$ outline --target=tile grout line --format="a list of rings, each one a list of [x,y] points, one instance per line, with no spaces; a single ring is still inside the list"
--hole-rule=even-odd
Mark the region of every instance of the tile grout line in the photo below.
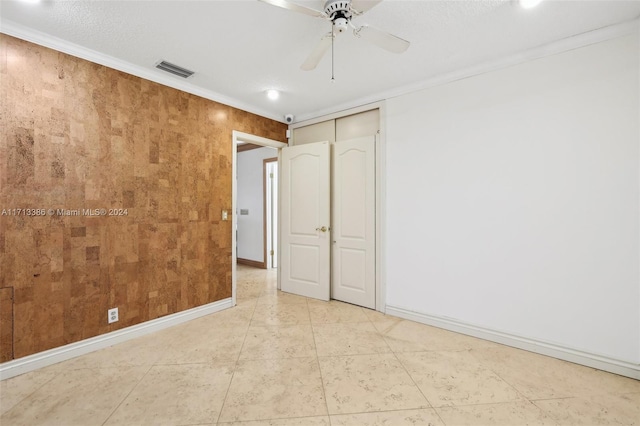
[[[233,425],[238,424],[240,425],[245,424],[249,424],[255,422],[270,422],[274,420],[291,420],[306,419],[322,417],[328,417],[330,416],[325,416],[311,415],[307,416],[301,415],[303,416],[291,417],[274,417],[262,419],[250,420],[245,420],[230,422],[224,422],[213,425],[206,423],[201,425],[208,426],[218,426]],[[199,426],[197,425],[178,425],[181,426]]]
[[[540,411],[543,415],[547,416],[553,420],[559,422],[561,421],[561,419],[556,417],[552,413],[548,412],[541,407],[536,404],[535,401],[532,401],[527,399],[528,402]],[[566,398],[561,398],[564,399]]]
[[[258,305],[258,301],[259,297],[263,294],[265,289],[263,288],[260,294],[256,300],[256,304],[254,305],[252,313],[245,331],[245,335],[236,360],[235,363],[232,375],[226,390],[222,405],[221,405],[219,414],[214,424],[220,423],[220,419],[229,394],[229,391],[233,382],[233,379],[237,370],[242,352],[243,349],[246,342],[247,336],[249,332],[254,315]],[[268,281],[265,277],[263,285],[267,284]]]
[[[32,396],[39,390],[47,384],[49,383],[68,370],[64,370],[54,374],[53,377],[45,382],[30,393],[24,397],[22,398],[10,408],[6,411],[0,413],[0,417],[4,416],[24,401]],[[19,376],[21,375],[17,376],[15,377],[21,377]],[[10,380],[12,379],[8,379],[6,380]],[[37,369],[36,372],[38,371]],[[28,374],[30,373],[25,373]]]
[[[422,390],[417,384],[414,378],[409,372],[406,367],[400,359],[396,353],[390,346],[386,340],[383,335],[383,339],[391,349],[391,352],[402,368],[406,373],[411,380],[414,385],[425,399],[435,414],[440,420],[442,424],[446,426],[446,423],[436,408],[427,397]]]
[[[149,373],[150,371],[154,366],[153,362],[148,368],[146,372],[144,373],[140,379],[122,399],[110,413],[102,424],[102,426],[104,426],[121,406],[126,400],[140,384]]]
[[[482,360],[473,353],[474,349],[472,347],[469,352],[472,357],[483,367],[489,371],[494,374],[502,381],[515,391],[517,395],[518,395],[526,401],[538,408],[541,412],[545,413],[546,412],[536,405],[532,400],[527,397],[514,385],[509,381],[504,378],[499,372],[489,366],[485,366]]]
[[[309,319],[311,332],[314,344],[316,364],[318,368],[322,390],[327,416],[329,422],[329,426],[333,425],[332,424],[331,417],[328,407],[326,390],[324,385],[324,381],[320,364],[319,360],[318,351],[313,324],[311,318],[311,313],[307,303]]]

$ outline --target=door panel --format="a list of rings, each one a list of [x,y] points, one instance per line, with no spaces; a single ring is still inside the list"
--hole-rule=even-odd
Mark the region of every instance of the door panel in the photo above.
[[[320,260],[321,254],[319,248],[314,245],[309,245],[291,244],[291,258],[290,277],[297,281],[311,283],[311,284],[319,282],[319,276]]]
[[[283,291],[323,300],[329,300],[330,290],[330,234],[328,230],[330,226],[330,208],[329,145],[328,141],[283,148],[280,174],[282,207],[281,216],[281,287]]]
[[[366,250],[343,248],[345,247],[338,249],[339,263],[342,266],[339,271],[340,275],[339,281],[342,287],[360,292],[366,292],[365,280],[361,278],[366,276],[366,271],[367,261]],[[348,265],[348,267],[344,267],[344,265]]]
[[[339,118],[335,120],[335,133],[337,141],[343,141],[373,135],[375,135],[380,127],[379,109],[376,109]]]
[[[334,119],[298,128],[292,130],[292,141],[295,146],[323,141],[334,142],[336,135],[336,124]]]
[[[331,287],[332,298],[365,307],[375,309],[375,151],[375,136],[345,141],[339,141],[333,145],[332,156],[334,174],[332,192],[333,211],[332,248],[333,270]]]
[[[341,208],[336,209],[339,217],[338,237],[362,241],[366,239],[366,211],[367,207],[366,178],[366,169],[367,151],[353,148],[347,149],[341,146],[336,148],[336,158],[335,162],[336,172],[336,201]]]
[[[321,201],[320,196],[321,189],[317,181],[321,166],[324,166],[320,160],[320,156],[308,154],[299,154],[290,159],[288,164],[290,168],[290,198],[292,205],[296,207],[291,211],[290,218],[291,227],[290,230],[292,234],[313,236],[317,235],[315,229],[320,222],[320,218],[323,213],[320,208]],[[317,225],[310,228],[310,224]]]

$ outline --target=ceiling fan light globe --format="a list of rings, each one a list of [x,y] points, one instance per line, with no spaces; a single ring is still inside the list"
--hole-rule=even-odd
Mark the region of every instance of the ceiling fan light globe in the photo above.
[[[539,5],[542,1],[543,0],[519,0],[519,3],[522,8],[527,9],[531,9]]]
[[[345,18],[338,18],[334,20],[334,25],[335,29],[338,33],[342,33],[346,31],[348,28],[348,20]]]

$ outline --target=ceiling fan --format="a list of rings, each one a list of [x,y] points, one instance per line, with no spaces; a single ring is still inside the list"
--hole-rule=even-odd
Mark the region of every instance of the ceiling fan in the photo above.
[[[352,22],[352,18],[361,15],[383,1],[381,0],[330,0],[326,1],[323,12],[284,0],[258,0],[265,3],[307,15],[328,20],[332,25],[331,31],[323,36],[314,49],[301,66],[301,70],[314,70],[329,48],[333,46],[333,42],[336,35],[345,32],[351,27],[355,36],[366,40],[388,51],[395,53],[402,53],[408,49],[410,43],[401,38],[376,28],[364,25],[358,27]]]

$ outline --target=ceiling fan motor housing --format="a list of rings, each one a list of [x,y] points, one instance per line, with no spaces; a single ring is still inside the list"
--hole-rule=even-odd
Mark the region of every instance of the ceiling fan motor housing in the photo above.
[[[338,32],[342,33],[348,29],[348,24],[352,16],[350,5],[350,0],[330,0],[325,3],[324,11],[333,23],[334,26]]]

